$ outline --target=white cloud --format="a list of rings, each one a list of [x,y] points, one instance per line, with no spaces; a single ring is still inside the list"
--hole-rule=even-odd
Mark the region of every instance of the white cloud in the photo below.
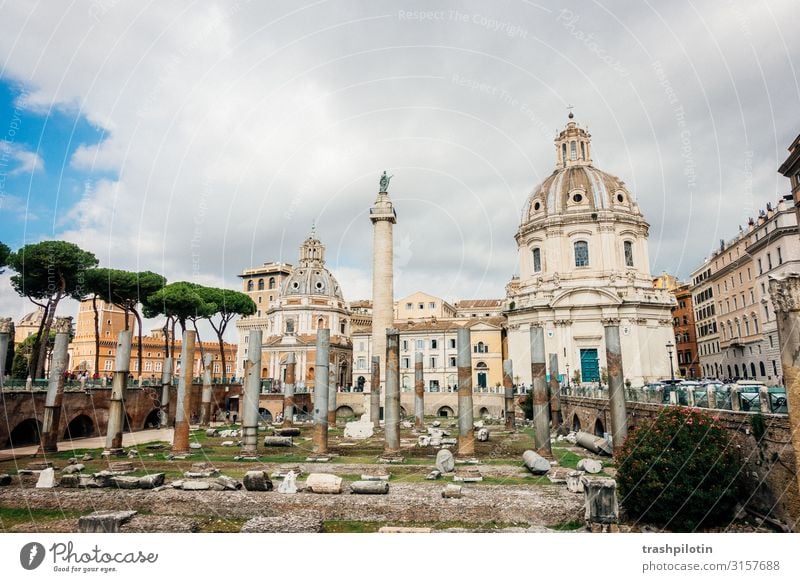
[[[79,146],[69,163],[78,169],[118,172],[119,178],[93,181],[60,225],[63,236],[93,250],[104,265],[160,271],[172,280],[202,276],[236,287],[241,269],[270,260],[296,262],[298,246],[315,218],[332,266],[348,300],[369,294],[371,229],[367,213],[383,168],[395,175],[390,191],[399,215],[395,233],[403,263],[396,286],[398,296],[418,289],[450,297],[501,296],[507,279],[517,270],[514,236],[525,195],[553,169],[552,135],[564,122],[566,104],[574,103],[578,120],[592,127],[597,166],[621,176],[634,190],[652,226],[653,271],[679,269],[685,276],[716,239],[734,234],[748,203],[756,210],[789,186],[773,172],[798,130],[792,114],[800,94],[788,74],[797,51],[797,14],[791,1],[769,3],[775,21],[738,0],[725,7],[698,7],[711,29],[677,9],[573,6],[583,36],[594,33],[594,46],[556,20],[559,15],[524,4],[453,3],[444,7],[468,15],[468,21],[400,19],[394,2],[318,3],[306,8],[282,2],[159,6],[157,10],[135,3],[14,4],[5,7],[0,29],[0,50],[7,58],[4,75],[30,89],[26,104],[45,114],[51,108],[77,108],[90,122],[107,131],[104,142]],[[689,216],[681,130],[689,129],[698,175]],[[660,60],[686,117],[683,129],[653,67]],[[471,16],[485,16],[526,30],[516,36],[492,31]],[[754,168],[750,200],[741,185],[745,150],[753,152]],[[623,77],[600,56],[613,55],[628,74]],[[425,2],[407,2],[405,11],[426,9]],[[746,23],[745,38],[735,32]]]
[[[10,176],[15,176],[42,171],[44,168],[44,161],[38,153],[27,149],[23,146],[9,141],[0,141],[0,150],[4,158],[9,158],[17,163],[6,173]]]

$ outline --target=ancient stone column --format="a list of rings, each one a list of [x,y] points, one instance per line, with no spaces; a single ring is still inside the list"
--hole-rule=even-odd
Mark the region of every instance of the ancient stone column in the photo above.
[[[248,356],[245,367],[245,378],[243,388],[242,430],[242,442],[241,455],[247,457],[253,457],[257,455],[258,426],[259,412],[259,396],[261,392],[261,366],[262,344],[262,330],[250,330],[248,340]]]
[[[176,411],[174,427],[172,452],[180,454],[189,453],[189,424],[191,416],[190,397],[194,359],[196,332],[192,330],[185,330],[183,334],[180,360],[181,364],[176,400]]]
[[[781,360],[783,381],[786,391],[788,410],[788,416],[795,459],[795,472],[799,487],[800,485],[800,452],[800,275],[793,273],[779,279],[770,277],[769,289],[775,311],[778,327],[778,344],[781,348]]]
[[[116,349],[115,368],[113,375],[112,388],[109,406],[106,441],[104,454],[118,455],[122,453],[122,439],[125,415],[124,406],[125,393],[127,386],[131,353],[132,332],[128,330],[119,331]]]
[[[332,381],[329,368],[328,397],[328,405],[327,409],[328,427],[335,427],[336,423],[337,393],[337,384],[336,375],[335,373]]]
[[[0,389],[2,389],[4,385],[6,373],[5,367],[9,346],[14,344],[11,339],[14,335],[14,326],[12,318],[0,318]]]
[[[72,325],[72,317],[58,317],[55,322],[56,335],[54,343],[48,388],[45,404],[41,441],[39,452],[57,452],[57,445],[65,379],[65,371],[67,370],[69,337]]]
[[[557,354],[551,353],[549,356],[550,376],[549,389],[551,425],[554,430],[562,424],[560,392],[560,386],[558,378],[559,374],[558,367],[558,358]]]
[[[471,350],[471,337],[470,328],[460,326],[457,330],[457,367],[458,389],[458,422],[459,430],[457,454],[462,457],[474,456],[475,452],[475,447],[473,411],[473,392]]]
[[[203,359],[202,393],[201,398],[200,426],[204,427],[208,427],[211,421],[212,392],[211,379],[211,367],[213,358],[211,354],[206,354]]]
[[[389,328],[386,332],[386,360],[385,383],[385,420],[384,424],[385,436],[384,456],[388,457],[400,455],[400,389],[399,366],[399,333],[397,329]]]
[[[505,428],[512,431],[515,427],[515,410],[513,388],[513,364],[511,360],[503,360],[503,380],[505,403]]]
[[[373,225],[372,290],[373,307],[372,314],[372,339],[373,353],[383,358],[386,351],[386,329],[393,327],[394,315],[393,278],[393,227],[396,222],[396,213],[387,192],[390,178],[384,174],[380,182],[380,190],[374,205],[370,210],[370,219]],[[382,373],[386,375],[387,367],[384,362]]]
[[[772,413],[771,398],[770,400],[769,390],[767,386],[760,386],[759,389],[759,395],[760,411],[763,413]]]
[[[609,406],[611,430],[614,456],[618,456],[627,437],[627,415],[623,369],[619,328],[618,323],[604,325],[609,389]]]
[[[163,364],[161,382],[162,388],[160,406],[160,425],[162,428],[168,426],[169,420],[170,388],[172,383],[173,357],[165,357]]]
[[[707,399],[708,405],[707,403],[709,409],[716,409],[717,407],[716,388],[712,385],[707,385]]]
[[[374,428],[379,428],[380,424],[381,382],[380,361],[380,356],[372,356],[371,361],[370,401],[370,418]]]
[[[535,430],[535,445],[539,454],[543,456],[551,456],[549,418],[548,393],[546,379],[546,370],[544,336],[544,331],[542,327],[537,325],[530,325],[530,334],[531,364],[532,386],[531,395],[533,399],[533,411]]]
[[[294,395],[296,376],[296,361],[294,352],[290,352],[287,356],[287,363],[284,390],[284,401],[283,426],[288,427],[293,426],[293,419],[295,406]]]
[[[314,454],[323,455],[328,453],[328,397],[330,338],[330,329],[320,329],[317,332],[316,347],[314,402],[314,417],[313,448]]]
[[[420,352],[415,352],[415,428],[424,428],[424,384],[423,361],[423,354]]]

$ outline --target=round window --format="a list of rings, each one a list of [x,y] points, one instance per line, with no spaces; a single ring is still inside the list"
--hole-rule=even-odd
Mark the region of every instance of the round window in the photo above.
[[[315,285],[318,290],[319,290],[323,289],[323,285],[324,286],[322,282],[318,281]]]
[[[541,206],[540,202],[536,201],[534,205],[534,209],[535,211],[539,211],[541,207]]]
[[[293,282],[292,287],[294,289],[298,289],[299,287],[299,283],[297,282]]]
[[[576,203],[580,203],[582,201],[583,197],[581,194],[575,194],[573,197],[573,201]]]
[[[624,198],[622,194],[617,194],[617,200],[619,203],[623,203],[624,202]]]

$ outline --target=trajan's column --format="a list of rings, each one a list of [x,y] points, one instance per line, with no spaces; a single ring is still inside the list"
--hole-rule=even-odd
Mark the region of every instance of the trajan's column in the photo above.
[[[393,327],[394,313],[393,284],[393,226],[396,222],[396,214],[387,192],[391,177],[384,171],[380,179],[380,189],[375,204],[370,210],[370,216],[373,226],[373,261],[372,268],[373,274],[372,297],[373,301],[372,316],[372,355],[380,357],[380,372],[381,384],[384,384],[386,373],[386,330]],[[371,391],[380,387],[370,386]]]

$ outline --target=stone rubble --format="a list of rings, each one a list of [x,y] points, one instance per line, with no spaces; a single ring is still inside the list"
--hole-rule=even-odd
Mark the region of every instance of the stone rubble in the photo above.
[[[603,468],[602,462],[594,459],[587,458],[583,458],[578,461],[577,466],[577,470],[592,474],[596,474],[601,472]]]
[[[442,449],[437,454],[435,464],[437,470],[443,474],[452,472],[455,468],[455,460],[452,453],[448,450]]]
[[[306,485],[309,490],[314,493],[327,494],[340,494],[342,491],[342,478],[335,475],[324,473],[310,473],[306,480]]]
[[[55,485],[55,478],[54,469],[51,467],[43,469],[40,473],[38,480],[36,484],[36,488],[53,488]]]

